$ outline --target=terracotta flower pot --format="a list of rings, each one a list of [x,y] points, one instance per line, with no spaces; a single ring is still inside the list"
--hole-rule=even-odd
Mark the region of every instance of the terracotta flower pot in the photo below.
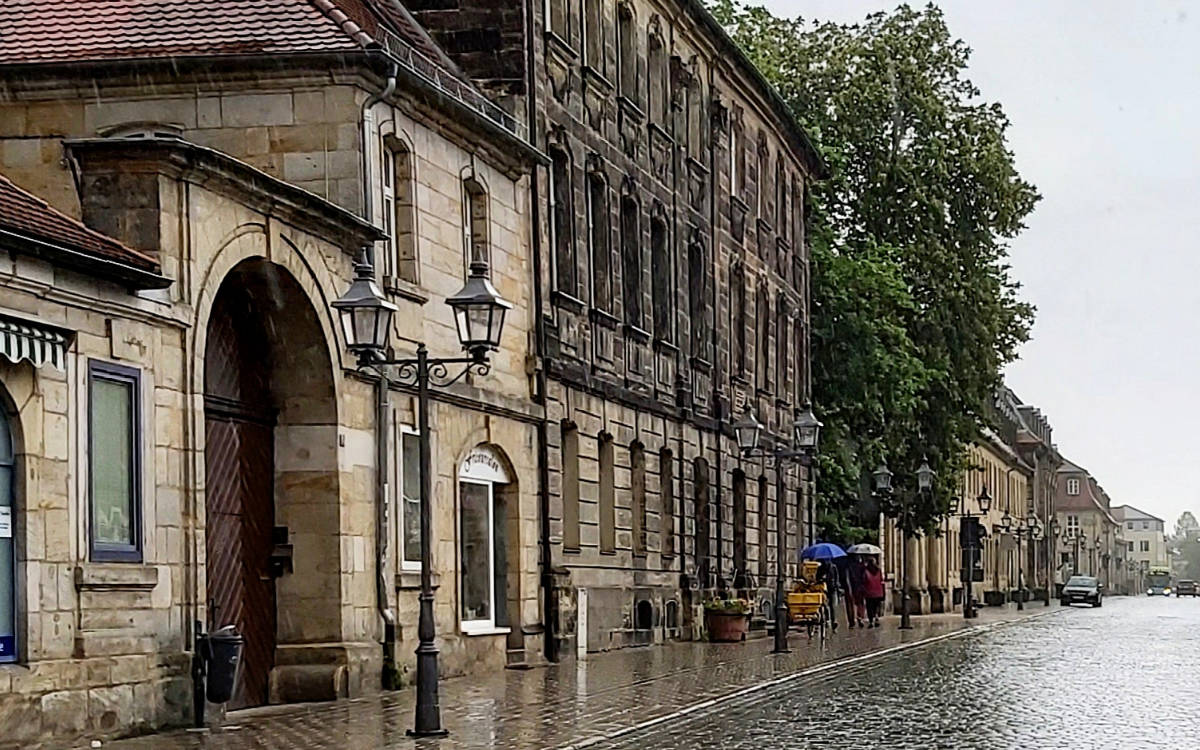
[[[749,613],[728,613],[706,610],[705,615],[705,623],[710,642],[740,642],[745,640],[749,629],[750,617]]]

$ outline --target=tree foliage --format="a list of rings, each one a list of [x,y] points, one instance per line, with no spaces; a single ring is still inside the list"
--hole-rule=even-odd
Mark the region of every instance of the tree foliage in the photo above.
[[[1019,232],[1039,197],[1034,187],[1019,176],[1004,137],[1008,122],[999,104],[987,102],[966,76],[969,48],[951,35],[937,7],[915,10],[905,5],[851,26],[781,18],[760,7],[748,7],[729,0],[712,0],[711,11],[778,91],[822,152],[832,176],[812,186],[805,205],[812,266],[812,332],[814,405],[826,426],[822,441],[819,490],[828,532],[850,531],[866,491],[865,476],[882,458],[895,473],[895,483],[909,510],[903,523],[911,529],[930,528],[945,511],[965,463],[963,446],[976,436],[991,407],[1001,370],[1028,335],[1034,310],[1018,298],[1018,285],[1010,276],[1005,242]],[[914,498],[914,471],[926,455],[939,476],[932,496]],[[896,515],[900,501],[884,501],[883,512]]]

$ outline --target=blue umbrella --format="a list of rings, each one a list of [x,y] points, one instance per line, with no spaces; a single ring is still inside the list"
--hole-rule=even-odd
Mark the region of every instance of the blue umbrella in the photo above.
[[[824,560],[832,560],[838,558],[845,557],[846,553],[838,545],[825,542],[819,542],[802,550],[801,555],[801,559]]]

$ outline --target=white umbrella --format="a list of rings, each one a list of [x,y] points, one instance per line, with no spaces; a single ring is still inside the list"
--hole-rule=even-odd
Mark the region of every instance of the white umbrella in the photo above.
[[[862,543],[851,546],[845,551],[850,554],[865,555],[877,555],[882,554],[882,549],[875,545],[867,543]]]

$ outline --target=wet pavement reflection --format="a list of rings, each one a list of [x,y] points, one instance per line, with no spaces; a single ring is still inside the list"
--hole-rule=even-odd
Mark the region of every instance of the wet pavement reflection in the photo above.
[[[523,671],[505,670],[442,681],[441,692],[443,724],[452,732],[447,739],[415,741],[404,734],[412,721],[415,694],[411,688],[397,693],[332,703],[282,706],[238,712],[227,719],[235,727],[212,733],[175,732],[103,744],[107,750],[325,750],[428,749],[451,750],[537,749],[600,742],[617,733],[747,688],[851,657],[1009,620],[1020,615],[1012,609],[988,608],[975,620],[965,623],[960,615],[915,617],[913,631],[898,631],[893,617],[878,630],[841,630],[824,641],[793,634],[791,654],[772,655],[769,637],[738,644],[680,643],[594,655],[586,660]],[[1037,605],[1024,615],[1057,611]],[[734,747],[721,740],[705,747]],[[1061,613],[1043,619],[1052,620],[1077,613]],[[684,725],[682,719],[668,718],[667,723]],[[86,739],[70,747],[89,747]],[[740,722],[728,729],[740,733]],[[804,676],[802,682],[825,677]]]
[[[1200,600],[1138,597],[1107,599],[1101,609],[1080,608],[995,629],[972,633],[801,680],[720,705],[701,715],[595,746],[595,750],[718,748],[768,750],[775,748],[1200,748]]]

